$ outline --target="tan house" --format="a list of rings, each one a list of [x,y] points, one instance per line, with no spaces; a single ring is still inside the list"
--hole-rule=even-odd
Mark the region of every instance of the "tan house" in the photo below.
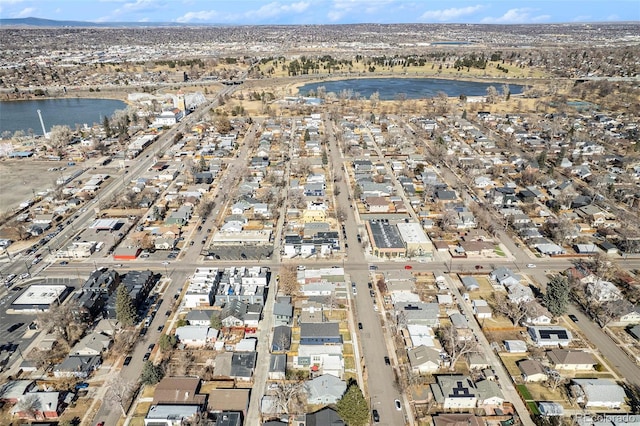
[[[365,206],[367,207],[367,211],[371,213],[388,213],[392,211],[393,204],[390,202],[388,198],[384,197],[367,197],[365,200]]]
[[[207,399],[207,395],[198,393],[200,389],[200,379],[195,377],[164,377],[158,384],[155,389],[152,406],[160,404],[167,405],[197,405],[201,407],[205,406]]]
[[[516,363],[520,371],[525,382],[538,382],[546,380],[548,377],[546,373],[543,365],[538,361],[530,359],[526,359]]]
[[[549,360],[555,369],[561,370],[584,371],[592,370],[596,362],[591,354],[580,350],[552,349],[546,353]]]

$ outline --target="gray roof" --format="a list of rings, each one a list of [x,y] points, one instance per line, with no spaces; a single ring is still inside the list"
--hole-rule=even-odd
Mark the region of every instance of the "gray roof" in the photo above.
[[[269,372],[285,372],[286,370],[287,358],[287,354],[272,354],[270,358]]]
[[[292,317],[293,313],[293,307],[290,303],[284,302],[275,302],[273,310],[273,314],[277,316],[283,316]]]
[[[370,220],[369,223],[370,227],[376,246],[380,248],[404,248],[404,244],[397,226],[381,221]]]
[[[240,353],[233,353],[231,364],[231,377],[251,377],[256,364],[257,356],[257,352],[244,352]]]
[[[300,324],[300,338],[309,337],[340,337],[339,328],[339,324],[336,322],[325,322],[323,323],[304,323]]]

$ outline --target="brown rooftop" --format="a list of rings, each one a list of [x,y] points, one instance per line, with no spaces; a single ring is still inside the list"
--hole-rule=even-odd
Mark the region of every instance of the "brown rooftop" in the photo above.
[[[153,400],[153,405],[160,404],[198,405],[205,406],[207,396],[202,394],[198,394],[201,379],[192,377],[167,377],[160,381],[156,387]]]

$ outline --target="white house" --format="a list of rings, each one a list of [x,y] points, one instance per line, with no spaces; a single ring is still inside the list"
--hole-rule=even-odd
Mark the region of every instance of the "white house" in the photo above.
[[[612,380],[608,379],[603,379],[590,378],[586,379],[573,379],[571,387],[572,392],[575,397],[578,404],[582,404],[586,407],[605,407],[611,409],[615,409],[620,408],[625,401],[626,395],[623,388]]]
[[[202,347],[214,342],[218,335],[218,330],[206,326],[190,325],[177,327],[175,334],[179,342],[191,347]]]

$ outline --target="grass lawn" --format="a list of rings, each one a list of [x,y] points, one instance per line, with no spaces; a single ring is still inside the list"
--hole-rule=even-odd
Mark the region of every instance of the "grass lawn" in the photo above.
[[[502,257],[505,257],[506,255],[503,250],[499,247],[496,247],[494,250],[495,254]]]
[[[156,385],[145,385],[144,389],[141,395],[142,398],[151,397],[153,397],[155,392]]]
[[[516,364],[516,362],[527,357],[525,354],[517,354],[513,355],[509,354],[499,354],[502,361],[510,375],[516,377],[521,375],[520,371]]]
[[[355,369],[355,361],[353,357],[351,356],[349,356],[344,358],[344,366],[345,370],[351,370]]]
[[[522,384],[518,385],[516,385],[516,387],[520,394],[521,394],[525,401],[530,401],[534,400],[526,385]]]
[[[527,401],[527,406],[532,414],[535,415],[539,415],[540,413],[539,411],[536,403],[532,401],[528,402]]]
[[[347,342],[351,341],[351,336],[348,330],[344,330],[346,331],[340,331],[340,333],[342,337],[343,342]]]
[[[343,345],[343,355],[353,355],[353,348],[352,344],[349,344],[347,343]]]
[[[528,383],[527,388],[530,394],[534,400],[541,401],[545,401],[566,402],[561,392],[560,387],[557,388],[553,391],[539,383]]]

